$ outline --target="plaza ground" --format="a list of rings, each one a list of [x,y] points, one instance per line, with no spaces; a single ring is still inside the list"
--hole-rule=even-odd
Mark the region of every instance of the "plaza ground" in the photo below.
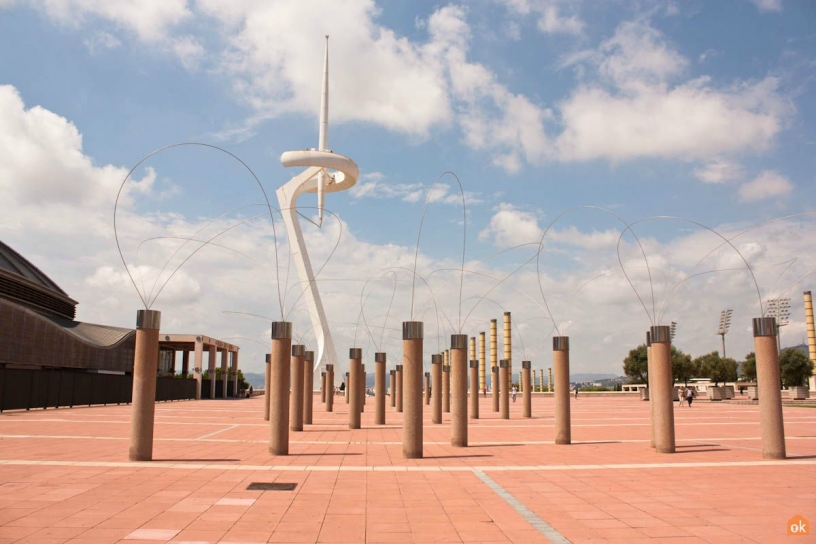
[[[268,423],[263,421],[263,398],[163,403],[157,405],[153,463],[128,463],[130,405],[0,413],[0,543],[275,542],[676,542],[680,543],[815,542],[816,536],[787,536],[788,521],[798,515],[816,523],[816,409],[784,407],[788,460],[762,460],[758,406],[704,402],[675,409],[677,454],[659,455],[650,448],[649,404],[634,398],[572,398],[572,445],[553,445],[553,398],[534,397],[532,419],[522,419],[522,400],[511,404],[511,420],[498,419],[489,397],[480,399],[480,420],[469,420],[469,448],[450,447],[450,413],[439,426],[431,423],[431,406],[424,406],[424,459],[402,459],[400,416],[387,401],[385,426],[374,426],[374,399],[368,397],[361,430],[348,430],[348,407],[343,397],[335,397],[335,413],[326,413],[316,394],[313,425],[290,435],[290,456],[274,457],[267,453]],[[251,483],[296,483],[295,490],[247,491]]]

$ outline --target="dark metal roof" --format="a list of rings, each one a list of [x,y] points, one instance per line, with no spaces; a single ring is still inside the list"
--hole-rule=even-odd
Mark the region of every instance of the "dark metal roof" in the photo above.
[[[39,269],[6,244],[0,241],[0,267],[25,278],[41,286],[56,292],[65,296],[69,296],[61,288]]]

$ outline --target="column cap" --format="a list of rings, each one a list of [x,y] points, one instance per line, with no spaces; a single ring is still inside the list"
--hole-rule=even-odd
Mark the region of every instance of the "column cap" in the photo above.
[[[306,350],[304,354],[304,358],[306,361],[313,362],[314,360],[314,351],[310,351]]]
[[[451,337],[451,349],[467,349],[468,336],[464,334],[452,334]]]
[[[136,328],[139,329],[143,329],[160,330],[161,312],[157,310],[142,309],[137,311]]]
[[[651,336],[651,340],[652,344],[657,343],[671,343],[671,334],[669,326],[661,325],[656,326],[652,326],[650,330]]]
[[[753,326],[753,333],[754,337],[772,336],[776,336],[777,332],[776,327],[776,319],[773,317],[763,317],[759,318],[753,318],[752,322]]]
[[[510,361],[507,359],[501,359],[499,362],[499,367],[502,368],[509,368]]]
[[[432,354],[431,359],[431,363],[434,364],[442,364],[443,360],[443,356],[440,354]]]
[[[304,357],[305,351],[305,345],[299,344],[295,344],[291,346],[291,355],[294,357]]]
[[[553,336],[553,351],[569,351],[569,336]]]
[[[385,363],[386,361],[386,353],[384,352],[375,352],[374,357],[375,363]]]
[[[325,371],[321,371],[321,377],[323,377],[327,374],[326,373]]]
[[[280,321],[282,322],[271,322],[271,339],[291,339],[292,335],[292,323],[290,322]]]
[[[493,323],[497,323],[497,319],[491,319],[490,322]]]
[[[425,372],[424,375],[427,378],[431,377],[430,376],[430,372]]]
[[[649,346],[650,348],[652,343],[651,336],[651,331],[646,331],[646,343],[647,349]]]
[[[499,369],[499,367],[497,366],[491,366],[491,373],[498,373]]]
[[[531,361],[522,361],[522,369],[531,369]]]
[[[401,372],[403,371],[403,366],[402,364],[398,364],[397,366],[396,364],[396,371]]]
[[[423,328],[423,322],[419,321],[407,321],[402,323],[403,336],[403,340],[420,339],[424,339]]]
[[[266,354],[265,357],[265,362],[266,364],[270,364],[271,362],[271,354]]]
[[[470,360],[469,363],[469,368],[478,368],[479,362],[478,360]]]
[[[511,312],[507,311],[505,311],[504,314],[506,316],[510,316],[511,314]]]
[[[390,375],[395,375],[396,371],[395,369],[392,369],[389,371]]]
[[[362,359],[362,349],[360,348],[350,348],[349,351],[349,358],[352,359]]]
[[[329,372],[333,372],[334,370],[334,364],[326,364],[325,367],[326,371]]]
[[[450,366],[444,366],[443,365],[442,370],[444,373],[449,373],[451,368]]]

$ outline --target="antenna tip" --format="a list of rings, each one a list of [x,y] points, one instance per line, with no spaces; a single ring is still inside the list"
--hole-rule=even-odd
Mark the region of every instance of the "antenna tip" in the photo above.
[[[325,35],[326,40],[330,39],[329,38],[329,35]]]

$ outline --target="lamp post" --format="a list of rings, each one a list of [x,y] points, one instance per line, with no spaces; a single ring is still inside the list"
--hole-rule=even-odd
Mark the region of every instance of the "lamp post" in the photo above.
[[[670,339],[673,341],[676,335],[677,322],[672,321],[670,325]]]
[[[780,328],[785,325],[789,324],[790,310],[790,297],[782,298],[768,299],[766,309],[766,317],[774,317],[776,320],[776,326],[778,350],[781,354],[781,339]]]
[[[722,310],[720,318],[719,327],[715,334],[720,335],[722,339],[723,358],[727,357],[726,356],[725,342],[724,338],[730,327],[731,318],[733,310],[732,309]]]

